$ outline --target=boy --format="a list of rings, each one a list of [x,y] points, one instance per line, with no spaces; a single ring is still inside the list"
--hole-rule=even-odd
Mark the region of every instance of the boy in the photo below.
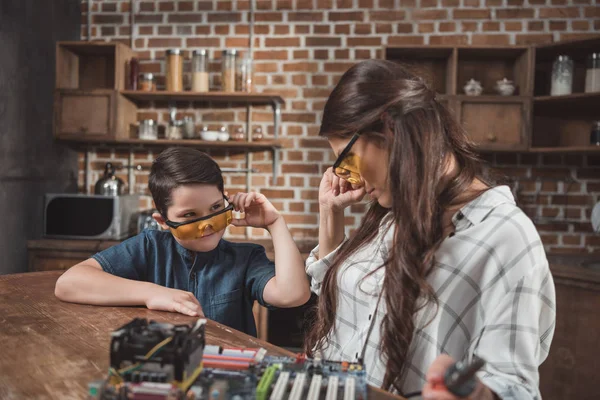
[[[253,302],[279,307],[292,307],[304,304],[310,297],[309,286],[301,256],[281,215],[263,195],[255,193],[237,193],[229,204],[225,195],[223,179],[219,165],[206,154],[189,148],[169,148],[161,153],[153,163],[149,178],[149,187],[157,212],[153,216],[165,231],[147,230],[115,246],[100,252],[67,270],[56,282],[55,295],[64,301],[98,305],[146,305],[149,309],[176,312],[192,316],[204,316],[256,337],[256,329],[252,311]],[[221,239],[228,223],[238,226],[262,227],[268,229],[272,237],[275,251],[275,264],[269,261],[262,246],[245,243],[232,243]],[[232,209],[246,213],[244,219],[232,219]]]

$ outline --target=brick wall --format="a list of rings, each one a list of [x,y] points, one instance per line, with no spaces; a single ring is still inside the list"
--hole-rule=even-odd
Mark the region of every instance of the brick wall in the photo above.
[[[384,45],[427,44],[530,44],[590,36],[600,28],[600,9],[595,0],[262,0],[256,0],[255,27],[255,80],[257,91],[282,93],[286,101],[282,116],[282,136],[285,147],[280,153],[281,173],[276,186],[270,184],[271,159],[269,153],[252,154],[252,166],[260,171],[252,176],[252,187],[266,194],[283,213],[295,237],[317,237],[317,188],[321,174],[333,161],[329,147],[317,135],[322,109],[328,94],[343,72],[359,60],[380,57]],[[219,51],[230,46],[244,49],[248,44],[249,0],[179,1],[134,1],[135,28],[131,39],[130,0],[92,0],[91,40],[118,40],[134,47],[143,60],[142,71],[164,75],[164,50],[170,47],[209,48],[215,61],[211,65],[211,86],[219,87]],[[484,156],[517,190],[520,203],[537,224],[547,249],[565,252],[600,251],[600,237],[593,234],[589,222],[591,206],[600,199],[600,158],[596,156],[563,155],[513,155],[500,154]],[[223,122],[233,129],[246,121],[246,108],[233,105],[229,108],[182,108],[179,115],[194,115],[196,122],[216,127]],[[90,154],[93,170],[91,184],[98,178],[104,162],[127,163],[127,153],[97,151]],[[271,114],[267,108],[252,108],[252,126],[261,126],[272,135]],[[223,167],[244,167],[245,156],[223,153],[211,153]],[[246,176],[227,173],[226,184],[230,191],[244,190]],[[168,120],[167,109],[144,109],[138,118],[151,117],[163,122]],[[356,226],[365,207],[356,204],[347,215],[348,227]],[[136,171],[136,193],[146,193],[147,171]],[[136,164],[148,166],[156,153],[135,153]],[[82,39],[87,37],[87,2],[83,0]],[[251,238],[264,235],[263,230],[251,230]],[[244,230],[232,229],[228,235],[245,235]],[[143,206],[149,207],[151,203],[146,196]],[[82,173],[79,188],[84,191]]]

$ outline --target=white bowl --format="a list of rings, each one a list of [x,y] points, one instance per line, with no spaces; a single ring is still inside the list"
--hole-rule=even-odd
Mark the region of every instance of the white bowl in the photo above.
[[[200,134],[201,139],[207,141],[217,141],[219,136],[219,132],[217,131],[201,131]]]

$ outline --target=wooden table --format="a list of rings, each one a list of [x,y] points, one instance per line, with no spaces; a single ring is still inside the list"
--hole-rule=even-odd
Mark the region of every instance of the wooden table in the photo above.
[[[137,317],[178,324],[195,322],[194,318],[172,313],[152,311],[136,307],[104,307],[80,305],[61,302],[54,295],[54,286],[61,270],[0,276],[0,344],[0,399],[59,399],[64,400],[85,398],[89,381],[103,378],[107,372],[109,359],[109,335],[113,330]],[[246,347],[263,347],[272,355],[293,355],[288,351],[209,320],[206,332],[207,343],[216,345]],[[400,398],[370,387],[369,399],[396,399]]]

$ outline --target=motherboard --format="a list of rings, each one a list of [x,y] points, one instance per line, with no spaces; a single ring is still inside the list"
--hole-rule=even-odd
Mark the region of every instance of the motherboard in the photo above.
[[[110,366],[106,379],[89,383],[89,399],[108,400],[305,400],[367,400],[366,375],[362,364],[330,361],[315,358],[308,358],[301,354],[292,357],[268,356],[265,349],[229,348],[205,344],[205,330],[206,320],[200,319],[194,326],[165,324],[143,319],[136,319],[111,333]]]

